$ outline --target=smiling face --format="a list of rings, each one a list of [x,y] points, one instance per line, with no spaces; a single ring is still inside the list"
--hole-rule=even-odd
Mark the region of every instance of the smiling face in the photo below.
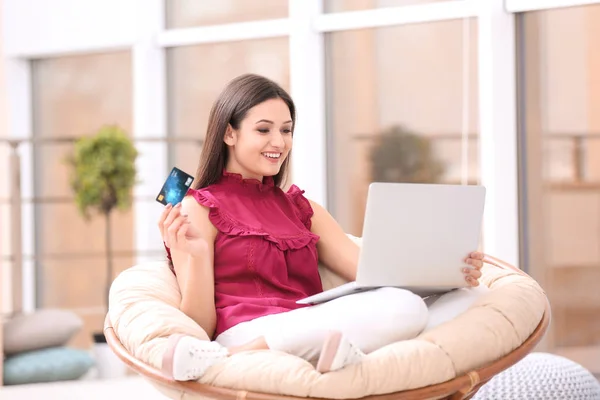
[[[228,147],[229,155],[226,170],[233,173],[240,173],[244,178],[261,180],[266,176],[274,176],[279,173],[283,163],[291,150],[293,142],[292,137],[293,124],[290,110],[286,103],[280,98],[267,100],[255,106],[249,110],[237,129],[229,126],[225,135],[224,140]]]

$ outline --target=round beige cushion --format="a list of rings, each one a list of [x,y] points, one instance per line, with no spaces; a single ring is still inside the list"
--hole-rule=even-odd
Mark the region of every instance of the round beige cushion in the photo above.
[[[341,398],[353,398],[407,390],[444,382],[464,373],[483,366],[511,352],[529,337],[542,318],[547,300],[540,286],[532,279],[514,272],[486,265],[481,282],[491,289],[475,301],[465,312],[424,332],[416,338],[391,344],[369,354],[363,362],[332,373],[318,374],[310,363],[292,355],[273,351],[258,351],[237,354],[210,368],[200,381],[205,384],[243,390],[304,397]],[[177,282],[165,262],[150,262],[135,266],[121,273],[113,283],[110,293],[109,317],[116,334],[126,349],[136,358],[159,369],[168,336],[175,333],[182,333],[205,339],[207,335],[197,324],[178,309],[181,297]],[[323,284],[328,288],[344,282],[322,268]],[[167,388],[159,388],[171,398],[190,398]]]

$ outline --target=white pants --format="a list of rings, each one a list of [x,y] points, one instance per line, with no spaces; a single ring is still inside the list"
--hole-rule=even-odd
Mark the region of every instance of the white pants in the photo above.
[[[238,324],[219,335],[215,340],[226,347],[244,345],[262,336],[270,349],[286,352],[312,362],[318,359],[326,332],[333,330],[339,330],[352,342],[364,352],[369,353],[391,343],[416,337],[427,326],[428,316],[427,306],[422,298],[407,290],[386,287],[370,291],[344,296],[325,303],[281,313],[266,316]]]

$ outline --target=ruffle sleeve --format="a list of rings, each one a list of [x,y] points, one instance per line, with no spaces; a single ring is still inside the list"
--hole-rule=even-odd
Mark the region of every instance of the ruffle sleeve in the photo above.
[[[295,206],[298,216],[304,225],[310,230],[311,228],[311,219],[314,214],[312,207],[309,201],[304,195],[305,191],[300,189],[297,185],[293,185],[288,189],[287,195]]]

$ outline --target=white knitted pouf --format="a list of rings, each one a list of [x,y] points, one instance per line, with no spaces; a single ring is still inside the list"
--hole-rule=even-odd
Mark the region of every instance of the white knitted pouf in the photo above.
[[[600,383],[589,371],[580,365],[566,358],[546,353],[531,353],[522,360],[493,378],[478,391],[472,400],[600,400]]]

